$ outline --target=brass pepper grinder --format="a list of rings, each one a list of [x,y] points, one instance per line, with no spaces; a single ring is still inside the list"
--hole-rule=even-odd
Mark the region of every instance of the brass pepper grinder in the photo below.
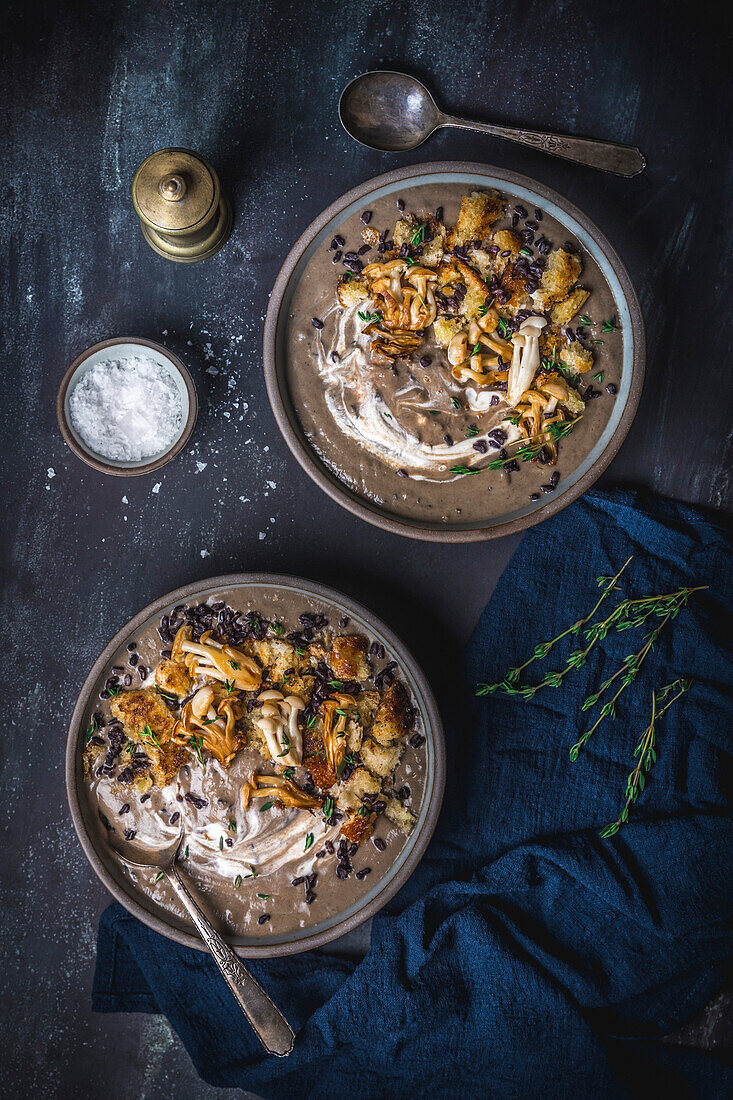
[[[145,238],[153,249],[163,257],[181,263],[193,263],[211,256],[224,245],[232,229],[233,217],[229,200],[221,191],[219,180],[214,168],[200,155],[187,149],[167,148],[152,154],[138,168],[132,181],[132,198]]]

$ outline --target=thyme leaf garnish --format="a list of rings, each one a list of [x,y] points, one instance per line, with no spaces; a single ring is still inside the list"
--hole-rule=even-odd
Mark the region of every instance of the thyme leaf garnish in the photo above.
[[[603,839],[615,835],[628,820],[631,806],[636,803],[646,784],[646,776],[657,759],[656,744],[656,725],[667,709],[691,687],[692,681],[685,678],[680,678],[652,693],[652,708],[650,721],[634,751],[634,757],[638,757],[636,766],[628,776],[625,790],[626,800],[618,818],[604,827],[599,834]],[[671,693],[672,697],[658,710],[658,704],[667,700]]]

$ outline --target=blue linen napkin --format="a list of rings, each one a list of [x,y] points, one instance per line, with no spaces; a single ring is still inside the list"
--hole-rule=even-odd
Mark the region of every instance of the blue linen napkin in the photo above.
[[[214,1085],[252,1089],[268,1097],[345,1095],[366,1100],[402,1094],[437,1097],[619,1097],[667,1087],[673,1096],[721,1096],[733,1087],[733,1072],[719,1057],[659,1040],[698,1011],[733,972],[731,853],[733,849],[730,626],[732,609],[730,544],[719,518],[676,503],[618,491],[593,492],[526,536],[485,610],[464,655],[462,690],[445,705],[449,782],[435,837],[414,876],[373,922],[371,951],[359,965],[323,952],[247,963],[298,1031],[294,1053],[284,1061],[265,1055],[208,958],[151,932],[115,903],[101,917],[93,998],[96,1011],[164,1012],[203,1078]],[[609,634],[560,690],[545,688],[530,701],[499,695],[475,698],[477,680],[494,680],[529,656],[532,648],[589,611],[599,594],[595,577],[616,572],[631,553],[634,557],[623,578],[624,593],[640,596],[688,585],[709,584],[662,634],[637,680],[620,698],[617,718],[603,723],[574,765],[567,750],[588,723],[581,702],[642,640],[641,630]],[[629,821],[615,837],[601,840],[598,830],[618,816],[637,741],[648,721],[652,690],[684,674],[696,683],[665,715],[658,726],[658,759]],[[556,652],[532,669],[534,680],[563,663]]]

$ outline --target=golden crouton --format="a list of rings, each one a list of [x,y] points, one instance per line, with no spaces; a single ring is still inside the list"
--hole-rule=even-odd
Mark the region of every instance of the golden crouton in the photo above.
[[[470,321],[479,316],[488,296],[488,289],[485,282],[472,267],[457,257],[452,257],[438,266],[438,280],[440,287],[455,286],[458,282],[466,286],[466,292],[459,306],[459,311],[466,320]]]
[[[381,744],[389,744],[406,733],[412,722],[412,709],[405,689],[399,681],[395,681],[386,691],[377,710],[371,732],[371,737]]]
[[[351,753],[358,752],[363,742],[364,730],[360,722],[350,716],[346,723],[346,744],[347,750]]]
[[[421,243],[420,263],[424,266],[435,267],[441,262],[445,248],[446,232],[446,227],[430,215],[427,220],[432,240]]]
[[[373,811],[370,815],[358,813],[345,823],[341,825],[340,834],[352,843],[359,844],[370,836],[377,816]]]
[[[399,250],[403,244],[410,245],[413,237],[420,227],[420,223],[416,217],[410,213],[406,213],[395,224],[393,237],[395,248]]]
[[[293,670],[297,673],[308,664],[305,651],[298,653],[295,646],[290,642],[279,639],[266,638],[262,640],[248,639],[244,648],[248,655],[254,656],[264,669],[268,670],[271,682],[280,683],[287,674]]]
[[[594,362],[593,352],[585,348],[577,339],[569,342],[560,350],[561,361],[572,375],[577,375],[585,373],[592,369]]]
[[[567,297],[557,302],[552,308],[550,314],[551,323],[556,326],[567,325],[582,307],[590,295],[590,292],[581,287],[576,287]]]
[[[162,659],[155,671],[155,682],[162,691],[179,696],[186,696],[191,690],[193,681],[184,664],[167,659]]]
[[[170,739],[176,718],[153,688],[122,692],[111,700],[110,707],[113,716],[122,724],[124,732],[129,739],[139,742],[146,737],[150,741],[151,736],[162,744]]]
[[[569,394],[567,400],[561,402],[574,418],[585,410],[585,403],[576,390],[571,386],[569,386]]]
[[[536,301],[542,311],[546,311],[556,302],[566,297],[577,280],[582,270],[582,262],[580,256],[560,248],[550,253],[538,288]]]
[[[370,676],[371,671],[367,658],[368,642],[363,636],[341,636],[333,639],[331,650],[328,658],[328,662],[336,678],[340,680],[351,680],[360,681],[365,680]]]
[[[594,360],[593,353],[587,349],[577,340],[570,341],[553,329],[547,329],[540,335],[540,351],[542,356],[550,360],[551,364],[558,363],[566,373],[575,376],[587,372],[592,368]]]
[[[433,329],[435,338],[438,345],[442,347],[447,348],[453,338],[465,328],[465,320],[446,316],[440,316],[435,319]]]
[[[394,796],[383,796],[386,803],[385,816],[401,829],[405,834],[409,834],[414,824],[415,816],[412,811],[402,805],[400,801]]]
[[[177,745],[170,743],[162,745],[160,749],[155,748],[146,743],[143,748],[150,760],[154,784],[161,788],[167,786],[174,778],[182,766],[188,762],[189,754],[185,749]]]
[[[361,234],[363,242],[373,247],[377,247],[380,241],[380,234],[378,230],[374,228],[367,227],[363,229]]]
[[[363,726],[371,722],[373,718],[380,701],[380,696],[378,692],[373,690],[367,690],[360,693],[356,696],[355,703],[355,708],[359,715],[359,720]]]
[[[484,240],[489,236],[490,230],[503,213],[503,204],[499,192],[491,190],[487,192],[474,192],[462,198],[460,211],[456,225],[448,234],[447,248],[451,249],[476,239]]]
[[[501,312],[512,317],[517,311],[530,305],[530,299],[526,289],[526,277],[516,270],[516,265],[510,261],[501,278],[501,287],[508,296],[507,300],[500,305]]]
[[[93,778],[98,766],[102,761],[106,755],[106,746],[88,742],[83,750],[82,757],[84,778],[89,781]]]
[[[495,231],[492,236],[492,242],[499,250],[494,260],[494,271],[497,275],[501,275],[509,264],[513,262],[519,256],[522,245],[519,237],[512,230],[505,229]]]
[[[399,742],[386,746],[367,738],[362,743],[360,751],[361,759],[368,769],[376,776],[383,778],[393,773],[401,758],[404,746]]]
[[[353,276],[349,279],[340,281],[337,287],[337,297],[340,305],[346,308],[354,307],[362,302],[369,297],[369,288],[366,278],[359,276]]]
[[[339,808],[355,811],[361,806],[364,794],[375,795],[381,794],[381,783],[364,767],[357,767],[346,781],[339,786],[338,800]]]

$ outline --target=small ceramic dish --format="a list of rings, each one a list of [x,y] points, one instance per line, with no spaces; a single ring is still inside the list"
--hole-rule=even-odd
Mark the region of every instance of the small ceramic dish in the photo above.
[[[166,348],[150,340],[134,337],[119,337],[98,342],[81,353],[72,363],[64,375],[58,392],[56,405],[58,423],[65,442],[79,459],[100,472],[117,476],[136,476],[152,472],[170,461],[183,449],[191,435],[197,418],[198,404],[196,391],[192,378],[181,360]],[[98,363],[111,357],[132,357],[140,354],[140,348],[145,349],[145,354],[167,370],[180,395],[182,410],[182,426],[179,434],[171,446],[163,451],[136,462],[117,461],[106,458],[90,449],[73,427],[69,409],[71,394],[87,372]]]

